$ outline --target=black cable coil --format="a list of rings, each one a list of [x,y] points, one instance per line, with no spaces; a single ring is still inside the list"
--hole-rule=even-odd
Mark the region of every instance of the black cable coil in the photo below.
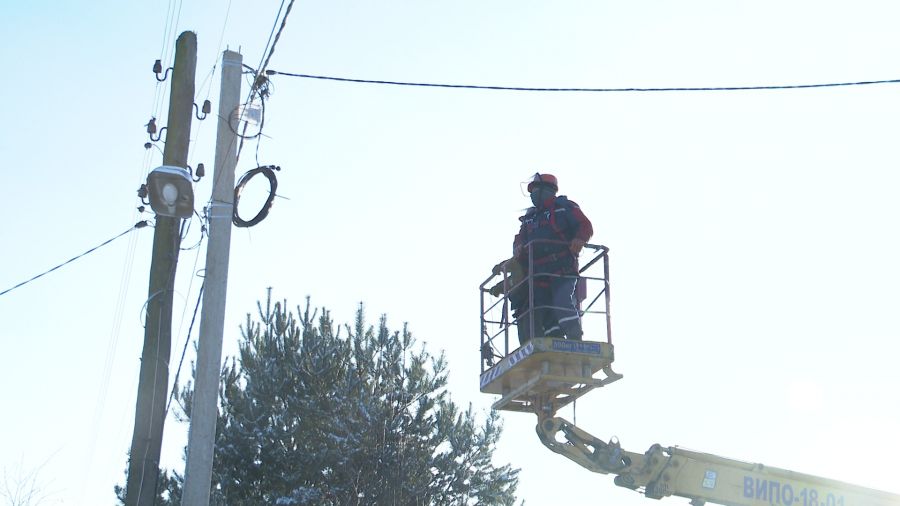
[[[268,166],[261,166],[251,170],[242,175],[237,184],[234,191],[234,207],[232,219],[234,225],[238,227],[251,227],[261,222],[268,214],[271,208],[276,195],[277,183],[275,171],[281,171],[280,166],[270,165]],[[238,206],[241,192],[246,184],[257,174],[262,174],[268,179],[270,188],[268,197],[265,203],[255,217],[248,221],[241,218],[238,211]]]

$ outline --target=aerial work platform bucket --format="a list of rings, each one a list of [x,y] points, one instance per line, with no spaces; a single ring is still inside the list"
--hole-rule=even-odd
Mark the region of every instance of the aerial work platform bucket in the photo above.
[[[543,336],[521,335],[517,326],[527,318],[533,318],[534,311],[553,307],[534,304],[534,276],[527,274],[533,269],[521,267],[512,259],[497,264],[492,273],[481,285],[481,365],[480,388],[482,392],[502,396],[493,405],[493,409],[537,413],[547,417],[592,390],[622,378],[610,368],[614,358],[609,311],[608,247],[588,244],[584,248],[595,252],[578,273],[575,294],[578,312],[584,325],[586,316],[603,315],[603,319],[594,319],[602,325],[584,327],[584,341]],[[516,301],[511,296],[518,296],[521,305],[524,292],[528,302],[517,311],[512,311]],[[510,333],[515,335],[514,339],[526,341],[518,348],[510,350]],[[603,268],[601,273],[593,274],[589,271],[594,265]],[[522,329],[535,329],[533,322]],[[602,377],[593,377],[600,372],[604,373]],[[532,244],[528,245],[530,258]]]
[[[615,355],[612,344],[604,342],[580,341],[544,337],[531,340],[501,360],[495,365],[481,374],[480,387],[482,392],[503,396],[492,405],[493,409],[524,412],[549,411],[548,416],[592,390],[622,378],[610,368]],[[596,379],[595,374],[602,371],[606,376]]]

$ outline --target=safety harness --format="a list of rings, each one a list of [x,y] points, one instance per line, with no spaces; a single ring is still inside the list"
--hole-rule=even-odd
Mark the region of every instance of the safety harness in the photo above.
[[[572,227],[571,209],[573,205],[564,195],[555,198],[549,209],[532,208],[521,219],[523,225],[522,246],[534,240],[547,240],[560,242],[536,242],[531,246],[533,255],[532,264],[534,268],[534,274],[544,273],[557,274],[577,274],[577,260],[568,247],[569,238],[565,232]],[[545,286],[550,284],[550,278],[543,276],[537,276],[534,281],[536,285]],[[556,219],[558,214],[562,220]]]

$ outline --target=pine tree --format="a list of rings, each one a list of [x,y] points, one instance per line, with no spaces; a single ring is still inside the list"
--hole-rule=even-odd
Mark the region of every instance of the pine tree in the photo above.
[[[246,316],[238,357],[227,361],[222,374],[211,500],[214,505],[424,505],[513,504],[518,471],[508,465],[494,466],[491,457],[502,428],[494,412],[479,424],[472,409],[460,410],[446,393],[447,367],[443,354],[435,357],[416,344],[408,328],[391,332],[383,315],[375,328],[366,324],[362,305],[358,309],[354,324],[336,328],[328,312],[312,312],[308,298],[305,310],[297,309],[297,316],[285,309],[286,302],[272,303],[270,295],[264,307],[258,303],[259,320]],[[189,419],[191,391],[190,384],[182,394],[185,413]],[[167,481],[172,496],[178,495],[179,477]]]

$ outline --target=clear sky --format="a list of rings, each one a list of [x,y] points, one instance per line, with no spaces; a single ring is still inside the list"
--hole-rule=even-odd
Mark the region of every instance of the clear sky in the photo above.
[[[900,427],[900,343],[900,266],[898,262],[900,84],[780,91],[632,93],[550,93],[419,88],[328,82],[275,76],[261,143],[245,145],[237,175],[261,164],[280,164],[278,195],[270,216],[256,228],[233,230],[224,354],[233,355],[241,323],[270,286],[276,297],[328,307],[338,322],[350,321],[362,301],[372,322],[383,312],[395,328],[406,322],[434,354],[444,349],[451,365],[451,397],[484,413],[495,399],[478,391],[478,286],[495,262],[509,254],[518,216],[528,204],[519,184],[538,170],[558,175],[562,193],[577,201],[595,224],[594,242],[610,247],[616,368],[626,378],[577,402],[577,425],[603,439],[616,435],[627,450],[642,452],[657,441],[900,493],[896,480]],[[559,1],[465,0],[447,1],[297,1],[268,67],[280,71],[367,79],[528,87],[704,87],[826,83],[900,78],[897,2],[809,0]],[[198,36],[197,103],[208,97],[217,108],[220,51],[239,50],[252,68],[260,65],[280,1],[6,2],[1,8],[4,120],[0,125],[0,291],[13,286],[126,230],[138,220],[136,189],[162,158],[159,149],[144,150],[144,126],[152,115],[164,127],[169,83],[157,84],[151,71],[155,58],[170,67],[177,33],[192,29]],[[134,412],[153,230],[142,229],[0,298],[1,469],[36,470],[51,505],[113,504],[113,484],[123,483]],[[496,459],[522,468],[519,495],[530,505],[646,505],[648,500],[545,449],[534,434],[534,416],[504,413],[505,430]],[[205,257],[205,245],[180,254],[171,379],[187,334]],[[212,170],[215,123],[194,121],[190,161]],[[179,469],[187,428],[170,417],[165,430],[164,466]],[[196,185],[198,209],[211,193],[211,177]],[[195,222],[183,245],[196,244],[200,225]],[[263,193],[254,185],[247,200]]]

